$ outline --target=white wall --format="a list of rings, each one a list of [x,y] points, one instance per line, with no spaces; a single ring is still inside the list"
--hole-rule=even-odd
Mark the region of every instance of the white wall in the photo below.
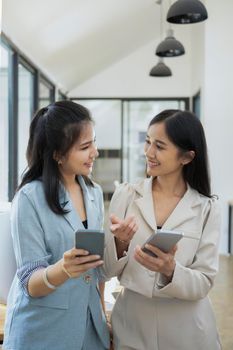
[[[164,61],[172,70],[174,76],[166,78],[157,78],[149,76],[149,72],[152,67],[157,64],[158,58],[155,54],[155,50],[159,42],[155,41],[151,42],[134,52],[117,63],[109,67],[100,73],[69,92],[69,96],[74,97],[185,97],[190,96],[191,86],[191,44],[192,38],[190,28],[186,27],[184,31],[183,29],[175,26],[175,37],[184,44],[186,51],[186,55],[174,58],[169,58]]]
[[[0,0],[0,32],[1,34],[2,24],[2,0]]]
[[[227,230],[228,226],[227,209],[227,201],[233,198],[233,186],[232,182],[233,164],[231,153],[233,149],[233,93],[231,85],[233,78],[232,60],[233,54],[233,47],[232,43],[233,31],[232,17],[233,9],[233,0],[205,0],[209,15],[208,20],[201,24],[178,26],[174,25],[175,37],[183,43],[186,49],[186,55],[176,58],[166,59],[165,63],[169,65],[173,72],[173,78],[153,78],[148,75],[150,70],[157,62],[157,58],[154,54],[158,41],[152,41],[132,53],[75,88],[69,92],[69,96],[76,97],[192,97],[201,87],[202,106],[202,119],[206,132],[209,149],[212,178],[213,191],[219,195],[222,207],[223,225],[223,232],[221,244],[221,252],[227,252]],[[26,53],[33,61],[37,61],[24,47],[20,45],[20,49]],[[18,45],[17,41],[12,40]]]
[[[233,198],[233,160],[232,156],[233,144],[233,88],[232,90],[233,74],[232,64],[233,50],[232,40],[233,32],[232,14],[233,12],[233,0],[227,0],[221,1],[217,0],[208,0],[206,2],[210,16],[206,23],[205,44],[205,71],[203,91],[203,108],[204,124],[206,132],[209,149],[213,188],[215,193],[219,195],[222,208],[223,223],[222,228],[221,252],[227,251],[227,229],[228,225],[227,210],[227,201]]]
[[[201,88],[201,115],[206,133],[209,151],[213,192],[219,195],[222,212],[222,235],[220,251],[227,252],[227,232],[228,228],[227,201],[233,198],[233,187],[232,182],[233,164],[230,153],[233,148],[233,96],[231,85],[233,78],[233,72],[231,68],[233,53],[233,47],[232,43],[233,29],[231,14],[233,13],[233,0],[224,0],[224,3],[217,0],[206,0],[209,17],[206,22],[189,26],[190,32],[187,26],[174,26],[176,38],[184,43],[187,53],[184,57],[172,59],[167,59],[166,63],[171,67],[174,73],[174,77],[165,79],[157,78],[151,78],[147,75],[150,69],[157,61],[154,52],[158,43],[152,42],[138,50],[81,85],[70,92],[69,96],[88,97],[156,97],[192,96]]]
[[[192,33],[191,42],[191,93],[191,97],[195,95],[201,88],[202,85],[203,87],[204,79],[204,73],[205,69],[204,64],[204,55],[205,33],[205,26],[207,22],[200,22],[202,23],[197,23],[191,26]]]

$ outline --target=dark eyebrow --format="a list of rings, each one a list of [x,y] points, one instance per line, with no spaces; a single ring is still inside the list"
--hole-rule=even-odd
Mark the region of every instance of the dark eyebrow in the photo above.
[[[91,143],[93,141],[89,141],[85,142],[79,145],[82,146],[80,147],[87,145]]]
[[[166,143],[160,140],[155,140],[155,142],[159,143],[165,146],[168,145]]]
[[[154,140],[154,143],[158,143],[163,145],[166,146],[167,145],[164,141],[158,140]],[[145,138],[150,139],[150,136],[148,135],[145,136],[147,137]]]
[[[87,141],[79,145],[81,147],[89,144],[96,141],[96,136],[93,140]]]

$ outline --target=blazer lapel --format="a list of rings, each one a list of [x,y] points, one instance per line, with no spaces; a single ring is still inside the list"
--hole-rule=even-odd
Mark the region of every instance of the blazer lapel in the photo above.
[[[172,229],[174,229],[195,216],[196,215],[193,209],[193,207],[200,204],[201,203],[200,198],[198,194],[195,190],[191,189],[189,185],[187,183],[187,190],[185,194],[163,225],[163,228]]]
[[[140,212],[144,219],[151,228],[156,232],[157,228],[155,217],[153,200],[152,193],[152,178],[148,178],[150,179],[146,179],[135,186],[135,190],[139,193],[140,197],[139,198],[135,200],[135,203],[139,209]]]
[[[162,228],[174,229],[178,226],[187,221],[196,215],[193,208],[201,203],[200,198],[198,194],[195,190],[191,189],[187,183],[187,190],[185,194],[173,211],[167,219]],[[155,231],[157,230],[157,227],[154,210],[154,206],[152,194],[152,182],[153,178],[149,178],[140,183],[135,186],[135,189],[141,197],[135,200],[135,203],[138,207],[144,219],[151,228]]]
[[[95,200],[95,198],[92,192],[93,191],[92,187],[88,187],[85,183],[84,178],[83,180],[82,176],[79,176],[78,179],[83,192],[83,195],[86,213],[88,224],[88,228],[90,229],[94,229],[99,228],[98,221],[97,223],[99,214]]]
[[[74,208],[73,208],[71,199],[63,184],[60,184],[60,192],[59,196],[60,200],[60,203],[63,208],[68,211],[64,216],[64,218],[72,228],[75,232],[78,228],[84,228],[84,227],[80,218],[78,214]]]

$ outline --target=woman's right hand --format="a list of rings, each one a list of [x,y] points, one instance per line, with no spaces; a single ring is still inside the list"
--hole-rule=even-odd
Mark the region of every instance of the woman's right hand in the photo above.
[[[102,265],[103,264],[103,260],[99,260],[101,256],[97,255],[89,255],[88,251],[82,249],[72,248],[71,250],[67,251],[63,254],[63,259],[61,259],[61,266],[63,271],[71,278],[76,278],[80,277],[83,273],[90,269],[92,269]]]
[[[111,225],[110,228],[111,231],[118,240],[123,243],[128,244],[129,244],[137,230],[138,230],[138,226],[136,222],[135,216],[132,215],[123,220],[120,220],[116,215],[112,214],[110,216]]]

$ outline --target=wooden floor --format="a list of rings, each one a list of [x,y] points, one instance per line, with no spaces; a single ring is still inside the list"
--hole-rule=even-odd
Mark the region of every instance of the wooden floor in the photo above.
[[[219,332],[222,344],[222,350],[233,350],[233,256],[228,257],[226,256],[220,256],[220,265],[219,272],[216,279],[214,287],[210,293],[210,297],[213,304],[214,309]]]

